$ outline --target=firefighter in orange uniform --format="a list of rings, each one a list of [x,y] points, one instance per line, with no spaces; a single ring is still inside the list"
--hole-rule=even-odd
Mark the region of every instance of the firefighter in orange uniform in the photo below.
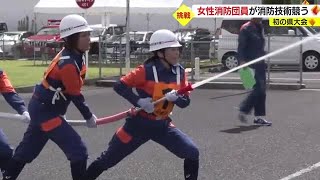
[[[150,42],[150,50],[154,53],[153,57],[149,59],[142,65],[122,78],[114,87],[115,91],[134,105],[143,109],[137,115],[126,119],[126,123],[117,130],[110,142],[107,150],[89,166],[87,171],[86,180],[91,180],[95,179],[104,171],[114,166],[124,158],[130,154],[147,141],[152,140],[160,144],[166,148],[171,152],[180,158],[184,159],[184,176],[186,180],[196,180],[198,175],[199,159],[199,150],[193,141],[185,134],[173,125],[169,116],[173,109],[174,105],[183,108],[187,107],[190,103],[189,94],[178,95],[177,90],[187,86],[187,81],[184,70],[178,62],[181,44],[177,41],[176,35],[168,30],[158,30],[152,36]],[[152,102],[165,96],[167,100],[154,106]],[[138,95],[134,94],[131,88],[136,88]]]
[[[39,154],[49,139],[56,143],[62,150],[70,162],[72,176],[73,180],[78,180],[82,179],[85,173],[88,155],[86,147],[81,138],[77,133],[67,122],[63,117],[70,102],[72,101],[87,121],[87,126],[92,128],[96,127],[96,116],[90,110],[86,103],[81,91],[86,70],[85,63],[83,57],[85,51],[89,49],[90,45],[90,31],[92,31],[87,22],[84,18],[78,15],[68,15],[61,20],[60,27],[60,33],[61,37],[65,42],[64,49],[59,52],[48,67],[46,71],[42,82],[36,86],[28,107],[31,118],[30,124],[22,140],[17,148],[4,173],[4,180],[8,179],[12,180],[16,179],[22,170],[26,163],[32,162]]]

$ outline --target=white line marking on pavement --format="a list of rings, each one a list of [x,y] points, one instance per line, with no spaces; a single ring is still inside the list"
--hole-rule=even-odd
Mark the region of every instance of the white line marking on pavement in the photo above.
[[[272,78],[271,76],[270,80],[286,80],[299,81],[299,80],[298,76],[297,78]],[[224,78],[220,78],[220,80],[228,79],[233,80],[240,80],[240,78],[238,77],[222,77]],[[320,81],[320,79],[308,79],[304,78],[303,81]]]
[[[320,92],[320,89],[300,89],[300,91],[313,91]]]
[[[272,78],[272,77],[269,79],[273,80],[271,79],[278,80],[290,80],[299,81],[299,78]],[[320,81],[320,79],[308,79],[304,78],[303,81]]]
[[[311,166],[309,166],[309,167],[296,172],[297,173],[294,173],[288,176],[281,179],[279,180],[290,180],[299,176],[300,176],[305,173],[309,172],[315,169],[320,167],[320,162],[319,162]]]

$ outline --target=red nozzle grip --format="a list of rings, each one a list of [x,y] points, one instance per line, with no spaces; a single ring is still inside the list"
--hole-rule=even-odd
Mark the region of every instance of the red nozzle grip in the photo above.
[[[188,91],[192,91],[193,90],[192,85],[190,82],[187,86],[178,90],[177,93],[181,95],[187,93]]]

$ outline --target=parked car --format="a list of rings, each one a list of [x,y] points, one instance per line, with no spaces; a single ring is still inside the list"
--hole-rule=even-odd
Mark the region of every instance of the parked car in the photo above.
[[[39,56],[45,53],[49,55],[51,58],[51,56],[55,56],[57,52],[61,50],[63,44],[63,40],[60,39],[60,35],[59,28],[60,20],[48,20],[48,24],[40,29],[35,35],[31,36],[26,39],[24,48],[27,56],[30,57],[35,56],[33,55]]]
[[[221,26],[221,37],[219,38],[218,49],[218,60],[228,69],[236,67],[239,63],[237,57],[238,36],[241,25],[247,22],[250,19],[223,19]],[[310,27],[283,27],[269,26],[269,22],[268,19],[263,19],[262,23],[264,27],[265,35],[269,34],[271,38],[266,37],[266,43],[265,50],[268,51],[268,40],[270,39],[270,52],[274,51],[289,45],[298,41],[302,38],[304,38],[317,33],[316,31]],[[302,45],[302,58],[303,66],[304,70],[314,71],[320,69],[320,40],[319,38],[309,42],[307,45]],[[300,61],[300,48],[299,46],[290,50],[290,54],[286,51],[270,58],[271,65],[298,65]]]
[[[148,49],[149,47],[150,39],[153,33],[153,31],[131,31],[129,33],[130,49],[130,53],[136,53],[134,54],[141,53],[149,53]],[[123,33],[123,34],[119,36],[115,36],[110,39],[106,40],[104,44],[105,49],[104,52],[106,54],[110,54],[112,58],[113,57],[116,57],[125,56],[126,48],[126,33]]]
[[[25,39],[35,34],[33,32],[25,31],[15,31],[13,32],[5,32],[2,34],[0,34],[0,47],[5,55],[6,56],[11,56],[17,58],[21,58],[19,57],[24,56],[24,43]]]
[[[221,28],[217,28],[215,32],[214,33],[213,40],[211,40],[210,45],[209,54],[209,58],[211,59],[215,59],[217,58],[217,54],[218,50],[219,39],[221,36]]]
[[[129,40],[132,41],[136,42],[138,44],[149,43],[150,41],[150,39],[153,33],[152,31],[132,31],[130,32],[129,33]],[[126,33],[123,33],[121,37],[121,42],[122,44],[126,44]],[[118,43],[120,42],[119,40],[114,43]]]
[[[183,52],[182,57],[190,60],[192,48],[191,47],[191,41],[195,41],[193,43],[193,49],[195,57],[199,57],[202,59],[208,59],[209,57],[210,43],[212,41],[213,37],[208,29],[202,28],[188,28],[186,29],[178,29],[174,32],[176,35],[178,39],[183,46]]]
[[[125,32],[125,30],[126,26],[123,25],[111,24],[107,27],[102,25],[103,24],[96,24],[94,25],[90,25],[90,26],[93,30],[91,33],[91,44],[89,52],[89,54],[98,54],[99,52],[99,36],[101,41],[106,41],[106,39],[110,38],[110,37],[119,35]]]

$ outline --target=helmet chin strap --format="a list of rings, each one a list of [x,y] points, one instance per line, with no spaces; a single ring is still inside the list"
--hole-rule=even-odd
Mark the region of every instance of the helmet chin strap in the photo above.
[[[172,64],[166,59],[165,50],[160,51],[163,53],[163,58],[160,59],[162,59],[171,67],[177,66]]]

